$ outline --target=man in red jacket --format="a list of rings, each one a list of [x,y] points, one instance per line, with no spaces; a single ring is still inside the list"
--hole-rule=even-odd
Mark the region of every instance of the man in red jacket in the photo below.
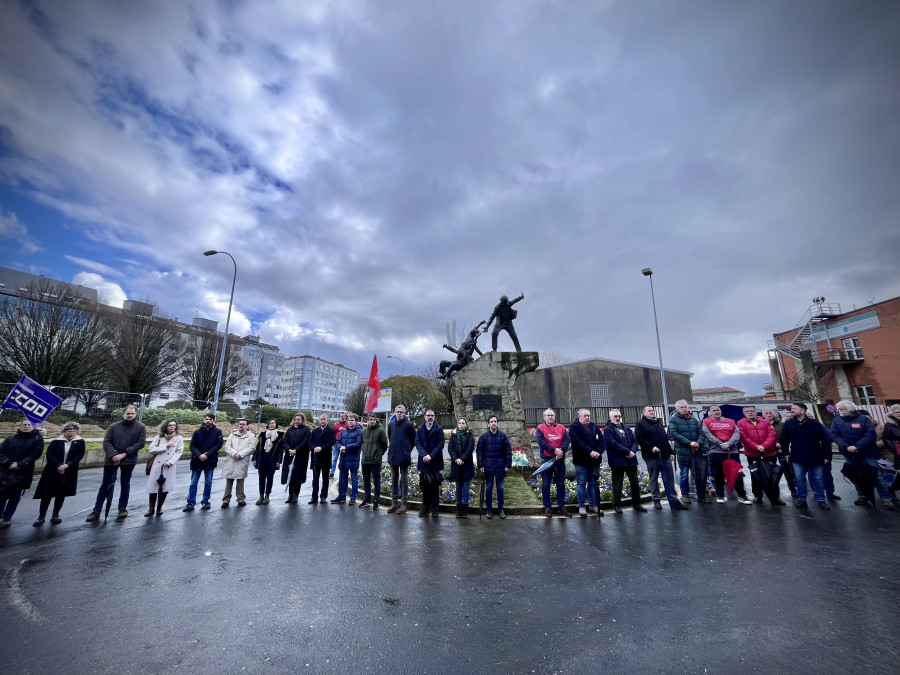
[[[777,437],[774,429],[768,420],[759,417],[754,406],[748,406],[743,409],[744,418],[737,423],[741,441],[749,464],[761,460],[776,466],[777,462],[776,449]],[[764,490],[751,471],[751,485],[756,504],[762,504]],[[780,499],[779,489],[776,485],[774,492],[774,498],[772,502],[774,506],[784,506],[785,502]]]

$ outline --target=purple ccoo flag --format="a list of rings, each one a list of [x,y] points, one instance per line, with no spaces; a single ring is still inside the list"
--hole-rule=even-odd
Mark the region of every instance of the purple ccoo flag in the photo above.
[[[60,403],[61,399],[50,391],[23,375],[7,397],[0,408],[19,410],[36,426],[40,426],[50,414]]]

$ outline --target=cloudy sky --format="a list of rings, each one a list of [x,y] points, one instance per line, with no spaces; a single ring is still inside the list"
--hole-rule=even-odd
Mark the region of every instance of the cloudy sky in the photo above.
[[[794,325],[817,294],[850,309],[900,294],[900,5],[895,2],[462,1],[304,2],[9,1],[0,6],[0,264],[97,287],[108,303],[148,298],[184,322],[197,315],[224,321],[232,270],[227,256],[203,257],[210,247],[232,252],[239,266],[232,332],[257,334],[289,355],[309,353],[365,371],[378,353],[383,377],[399,371],[398,355],[410,373],[441,357],[447,320],[465,323],[487,318],[499,295],[525,293],[517,326],[523,349],[655,364],[657,358],[649,284],[640,268],[652,266],[666,366],[695,372],[694,386],[732,385],[757,394],[769,379],[764,354],[767,338]]]

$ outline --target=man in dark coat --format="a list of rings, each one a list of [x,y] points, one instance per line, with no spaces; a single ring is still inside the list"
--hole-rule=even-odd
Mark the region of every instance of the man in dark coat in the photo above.
[[[30,487],[33,478],[34,464],[44,452],[43,438],[40,432],[34,428],[29,420],[23,419],[14,435],[7,437],[0,445],[0,527],[7,528],[10,524],[23,492]]]
[[[218,460],[218,455],[224,443],[222,432],[215,424],[215,415],[210,413],[205,415],[203,424],[191,436],[190,445],[191,461],[190,459],[191,481],[185,507],[181,511],[188,512],[195,510],[196,498],[199,481],[202,473],[204,478],[204,489],[200,507],[204,510],[210,509],[211,491],[214,473]]]
[[[402,405],[398,405],[395,410],[395,418],[389,423],[388,430],[389,447],[388,452],[388,462],[391,468],[392,484],[392,505],[387,512],[401,514],[406,512],[408,496],[408,473],[411,462],[411,453],[416,441],[416,429],[414,425],[406,416],[406,408]]]
[[[589,512],[603,517],[603,512],[598,510],[599,498],[599,488],[598,484],[599,468],[602,462],[603,442],[603,431],[590,419],[590,411],[581,408],[578,412],[578,419],[571,424],[568,431],[571,445],[572,460],[576,470],[577,494],[580,517],[586,518]]]
[[[841,400],[836,405],[838,415],[834,418],[830,436],[848,465],[873,472],[878,470],[877,460],[880,454],[877,444],[876,430],[871,420],[860,413],[852,401]],[[864,492],[864,487],[855,483],[858,497],[854,504],[864,506],[872,504]],[[890,502],[890,494],[886,492],[881,498]],[[879,482],[879,493],[882,490]]]
[[[443,458],[444,436],[442,427],[435,422],[435,414],[433,410],[427,410],[425,414],[425,422],[416,430],[415,443],[418,456],[417,466],[420,476],[420,485],[422,493],[422,504],[419,514],[420,518],[426,516],[430,510],[432,517],[438,517],[439,495],[440,485],[442,478],[440,472],[444,469]]]
[[[281,482],[288,485],[288,497],[285,503],[297,503],[300,490],[305,482],[309,457],[309,443],[311,435],[310,429],[306,424],[305,416],[301,413],[296,413],[293,418],[292,423],[285,432],[282,445],[285,451],[283,461]]]
[[[832,460],[831,440],[826,428],[816,420],[808,418],[806,405],[798,402],[791,406],[791,417],[783,424],[781,444],[784,450],[791,458],[795,474],[796,506],[802,509],[807,508],[807,475],[817,501],[821,510],[831,510],[826,498],[823,476],[824,466]]]
[[[490,429],[479,437],[476,451],[478,466],[485,482],[485,493],[487,506],[486,515],[488,519],[492,519],[492,494],[495,481],[497,486],[497,502],[500,519],[505,519],[506,515],[504,509],[504,480],[512,465],[512,452],[511,443],[507,435],[498,428],[498,418],[493,414],[488,421]]]
[[[618,514],[622,514],[621,501],[624,476],[628,474],[633,510],[640,512],[647,512],[646,508],[642,506],[640,501],[641,487],[638,478],[638,464],[636,455],[638,447],[634,434],[628,425],[621,422],[621,412],[617,409],[612,409],[609,414],[609,420],[604,429],[604,440],[609,464],[612,474],[614,511]]]
[[[522,351],[516,332],[513,326],[513,320],[517,317],[517,312],[512,306],[524,298],[524,293],[511,301],[503,294],[482,331],[486,333],[496,318],[497,322],[492,332],[492,350],[497,352],[498,346],[498,337],[500,332],[504,330],[508,333],[513,342],[515,347],[515,351],[520,352]]]
[[[675,490],[674,470],[672,464],[672,452],[666,430],[663,426],[660,419],[656,417],[655,409],[652,405],[644,406],[642,417],[635,428],[635,437],[648,470],[651,493],[654,503],[654,508],[658,510],[662,509],[658,482],[661,475],[669,506],[673,510],[683,510],[689,508],[680,501]]]
[[[789,487],[792,496],[795,500],[797,496],[795,484],[795,477],[790,459],[785,451],[782,440],[784,421],[779,411],[774,409],[767,409],[763,411],[763,416],[771,425],[776,435],[776,445],[777,459],[783,470],[783,475]]]
[[[327,504],[330,471],[332,458],[332,450],[336,442],[335,432],[328,424],[328,415],[320,414],[318,419],[319,426],[311,431],[309,446],[312,451],[310,455],[310,463],[313,474],[312,481],[312,496],[308,503],[314,505],[318,503]],[[321,480],[321,495],[319,488]]]
[[[102,482],[98,492],[93,511],[86,517],[86,522],[99,521],[100,511],[108,494],[111,500],[117,473],[120,472],[120,491],[117,518],[121,519],[128,516],[127,508],[130,491],[130,480],[137,461],[138,454],[146,445],[146,430],[144,425],[136,420],[137,410],[135,406],[128,405],[123,412],[123,420],[113,424],[107,429],[103,442],[103,449],[106,456]]]

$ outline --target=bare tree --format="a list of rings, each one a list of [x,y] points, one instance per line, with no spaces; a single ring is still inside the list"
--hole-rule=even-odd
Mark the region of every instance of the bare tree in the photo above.
[[[67,387],[82,386],[88,379],[105,372],[110,352],[110,337],[105,313],[99,311],[95,304],[82,297],[74,295],[67,286],[42,278],[32,283],[18,298],[7,296],[0,299],[0,379],[15,382],[23,373],[40,384]]]
[[[578,383],[578,379],[570,369],[565,369],[564,371],[558,372],[554,378],[558,404],[563,408],[568,409],[570,417],[569,422],[574,421],[575,417],[575,409],[580,405],[581,399]]]
[[[178,391],[200,409],[208,406],[214,395],[222,346],[222,335],[209,331],[204,331],[191,335],[186,346],[178,383]],[[251,380],[252,372],[249,366],[238,354],[239,346],[230,341],[227,348],[223,371],[220,398],[243,387]]]
[[[161,314],[156,306],[149,302],[136,303],[134,308],[117,312],[113,319],[113,347],[109,367],[111,389],[126,392],[151,394],[176,380],[179,374],[184,346],[181,333],[175,322]]]
[[[343,409],[349,412],[355,412],[360,415],[364,414],[366,405],[368,388],[367,384],[361,384],[350,393],[343,399]]]
[[[452,410],[452,386],[450,380],[439,377],[440,373],[439,362],[432,362],[422,370],[421,375],[432,383],[438,391],[442,393],[450,404]]]

